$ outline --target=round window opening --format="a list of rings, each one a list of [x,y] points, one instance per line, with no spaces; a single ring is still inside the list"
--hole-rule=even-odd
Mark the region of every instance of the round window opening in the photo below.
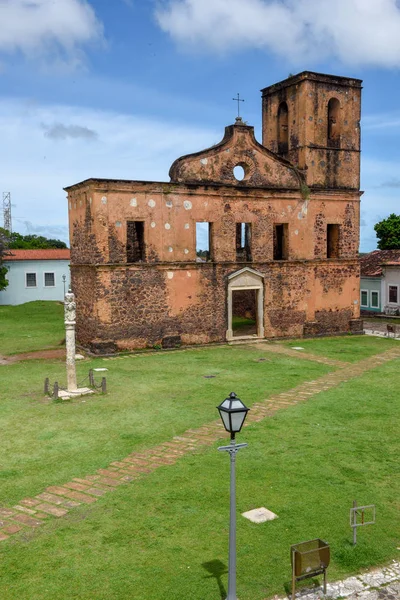
[[[237,181],[242,181],[245,179],[246,175],[246,172],[245,167],[239,164],[234,167],[233,172],[234,176]]]

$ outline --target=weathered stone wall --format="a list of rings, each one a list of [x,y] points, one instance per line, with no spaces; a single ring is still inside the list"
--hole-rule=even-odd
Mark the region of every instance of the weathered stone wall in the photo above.
[[[79,341],[96,349],[128,348],[223,341],[231,328],[228,319],[228,277],[245,268],[251,268],[264,286],[263,326],[265,337],[276,337],[329,334],[358,330],[359,308],[359,163],[360,135],[359,126],[361,81],[306,72],[263,90],[263,147],[255,140],[253,129],[240,120],[226,128],[223,140],[212,148],[180,158],[171,166],[171,183],[91,179],[68,188],[72,281],[77,303],[77,333]],[[200,222],[211,224],[211,262],[199,263],[196,256],[196,224]],[[276,127],[280,102],[287,102],[288,147],[286,157],[274,155],[284,147]],[[244,223],[249,234],[251,261],[246,262],[237,250],[237,229]],[[284,233],[284,251],[282,259],[274,251],[274,234],[277,224]],[[234,168],[243,166],[244,180],[236,180]],[[328,126],[335,131],[335,140],[328,140]],[[328,259],[328,226],[331,239]],[[335,111],[327,111],[332,99]]]
[[[191,344],[224,341],[227,328],[227,298],[228,276],[238,270],[238,264],[215,265],[209,262],[195,265],[180,265],[97,267],[73,267],[73,283],[78,308],[77,313],[84,312],[84,317],[78,320],[77,327],[79,340],[86,345],[94,340],[93,348],[102,341],[113,340],[119,349],[131,349],[162,344],[164,338],[179,335],[182,343]],[[309,323],[314,323],[314,335],[345,332],[350,330],[350,321],[359,317],[358,294],[358,262],[354,260],[333,267],[328,263],[268,263],[252,265],[256,270],[264,275],[264,324],[266,337],[302,336]],[[97,301],[93,302],[94,294],[87,295],[88,283],[96,290]]]
[[[98,296],[102,287],[98,284],[99,278],[96,269],[90,266],[76,266],[71,269],[71,287],[74,291],[77,306],[76,321],[76,334],[78,342],[83,345],[88,345],[91,340],[102,337],[102,323],[97,314]]]
[[[266,337],[299,336],[312,325],[318,334],[347,331],[349,318],[358,318],[359,281],[357,256],[359,223],[359,194],[346,192],[312,192],[304,199],[300,190],[255,190],[231,186],[174,185],[134,182],[107,182],[92,181],[81,191],[78,185],[69,211],[72,235],[72,283],[78,306],[77,337],[82,344],[110,349],[110,341],[120,348],[144,347],[162,343],[163,338],[180,335],[182,343],[204,343],[224,340],[227,329],[227,276],[247,265],[265,275],[265,309],[264,324]],[[145,261],[128,265],[126,261],[127,225],[128,221],[144,221]],[[212,263],[196,263],[196,223],[200,221],[212,222],[213,231]],[[251,223],[252,263],[236,262],[236,223]],[[275,223],[288,223],[288,260],[273,261],[273,232]],[[330,222],[340,225],[340,258],[327,260],[327,226]]]
[[[212,253],[214,262],[236,262],[236,223],[251,223],[252,255],[254,262],[268,261],[273,259],[273,224],[288,223],[288,259],[312,260],[316,258],[326,259],[327,243],[327,224],[340,224],[340,258],[352,258],[357,256],[359,240],[359,192],[339,191],[312,191],[304,198],[300,189],[280,191],[269,189],[247,189],[237,186],[210,186],[109,181],[105,184],[98,180],[92,180],[84,186],[88,191],[81,191],[78,185],[74,191],[75,201],[70,203],[69,213],[71,238],[72,264],[125,264],[127,256],[127,223],[131,221],[144,221],[145,263],[174,262],[188,262],[196,260],[196,222],[211,222],[213,227],[213,244]]]

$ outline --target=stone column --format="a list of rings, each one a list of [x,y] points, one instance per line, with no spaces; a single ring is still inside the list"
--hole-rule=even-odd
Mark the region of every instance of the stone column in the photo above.
[[[76,391],[77,389],[76,369],[75,362],[75,351],[76,353],[75,343],[76,306],[75,298],[70,288],[65,296],[64,310],[65,318],[66,340],[66,358],[67,380],[67,387],[68,391]]]

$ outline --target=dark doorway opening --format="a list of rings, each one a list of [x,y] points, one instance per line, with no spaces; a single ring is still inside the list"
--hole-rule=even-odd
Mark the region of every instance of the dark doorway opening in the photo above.
[[[248,289],[244,290],[232,290],[232,331],[234,337],[251,336],[258,336],[257,309],[257,298],[258,290],[254,289]]]

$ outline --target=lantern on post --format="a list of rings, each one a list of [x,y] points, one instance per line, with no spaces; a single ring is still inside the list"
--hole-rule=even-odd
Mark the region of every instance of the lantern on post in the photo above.
[[[225,428],[231,435],[231,440],[235,440],[235,434],[240,432],[246,417],[249,410],[235,393],[231,392],[229,396],[217,407]]]
[[[231,441],[229,446],[223,446],[218,448],[219,451],[227,451],[230,455],[230,516],[229,539],[229,556],[228,579],[228,591],[227,600],[237,600],[236,591],[236,500],[235,477],[235,461],[236,455],[239,449],[247,446],[247,443],[236,444],[235,439],[235,434],[240,432],[249,410],[235,393],[231,392],[229,396],[217,407],[226,430],[230,433]]]

